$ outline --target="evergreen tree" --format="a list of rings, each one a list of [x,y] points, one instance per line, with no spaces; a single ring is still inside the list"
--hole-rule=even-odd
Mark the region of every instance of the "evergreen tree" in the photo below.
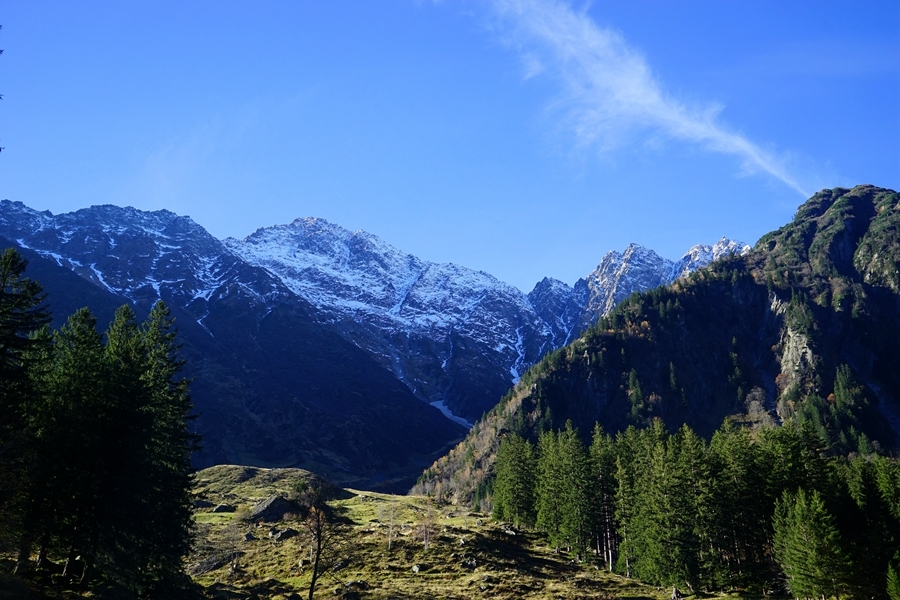
[[[629,417],[634,424],[643,424],[645,420],[645,403],[643,394],[637,374],[636,370],[632,369],[629,374],[628,379],[628,389],[627,393],[631,404],[631,408],[629,413]]]
[[[24,410],[34,397],[29,371],[38,366],[36,362],[43,356],[38,346],[46,345],[48,336],[36,337],[31,335],[50,321],[49,313],[43,305],[44,296],[40,285],[24,276],[26,262],[15,249],[8,248],[0,256],[0,483],[0,549],[22,533],[23,515],[29,468],[33,461],[33,435],[26,425]]]
[[[7,248],[0,256],[0,424],[4,425],[3,433],[7,426],[14,424],[21,425],[19,399],[29,385],[27,350],[42,342],[29,335],[50,321],[50,313],[43,305],[45,296],[39,283],[26,278],[24,274],[27,263],[15,249]]]
[[[892,506],[892,498],[900,489],[894,490],[894,494],[883,492],[878,480],[878,471],[888,465],[896,466],[896,461],[882,457],[857,457],[850,461],[834,460],[834,467],[839,476],[838,489],[833,495],[832,504],[838,527],[854,561],[854,570],[851,582],[853,596],[874,597],[883,592],[883,579],[892,559],[900,546],[900,521],[894,513],[897,507]]]
[[[517,527],[532,527],[535,522],[534,482],[536,467],[533,447],[528,441],[515,434],[503,436],[497,452],[495,466],[496,476],[493,491],[494,514],[497,519],[512,521]]]
[[[80,309],[53,336],[48,369],[34,372],[34,384],[39,393],[39,400],[28,405],[27,417],[36,439],[25,531],[20,541],[19,568],[24,567],[36,540],[39,545],[39,557],[44,557],[51,548],[59,548],[66,558],[65,575],[72,575],[76,556],[85,558],[80,575],[85,576],[99,538],[96,516],[100,508],[100,489],[105,477],[103,436],[111,427],[107,403],[109,375],[104,361],[102,340],[96,329],[96,320],[88,309]]]
[[[564,546],[582,557],[590,544],[591,526],[593,518],[591,510],[591,469],[588,454],[570,420],[561,432],[548,432],[541,435],[539,442],[537,501],[537,526],[548,534],[551,543],[558,548]]]
[[[616,438],[616,479],[615,514],[620,542],[616,569],[631,578],[640,534],[640,523],[635,519],[637,512],[637,497],[636,482],[637,476],[647,459],[646,454],[648,449],[643,436],[634,426],[629,426],[625,431],[618,434]]]
[[[886,590],[889,600],[900,600],[900,577],[893,565],[889,565],[888,568],[886,582]]]
[[[179,360],[169,311],[162,302],[157,302],[141,329],[136,325],[134,312],[127,305],[120,308],[107,332],[106,356],[110,374],[110,409],[115,427],[106,434],[107,449],[116,449],[108,461],[104,501],[103,538],[98,548],[98,566],[105,575],[138,592],[143,592],[169,583],[181,573],[183,557],[190,551],[192,524],[190,455],[195,446],[195,437],[186,430],[191,406],[186,380],[177,378],[183,362]],[[143,515],[141,519],[134,519],[135,513]]]
[[[120,308],[106,333],[106,344],[96,330],[96,320],[87,308],[78,310],[52,338],[46,368],[31,370],[38,400],[29,404],[26,419],[35,439],[25,520],[19,551],[19,565],[25,565],[36,543],[39,559],[52,553],[65,559],[64,577],[75,577],[84,582],[100,576],[144,596],[183,577],[183,559],[190,550],[192,523],[190,454],[196,447],[196,437],[186,429],[191,407],[186,381],[176,376],[181,368],[168,311],[160,301],[141,328],[136,325],[133,311],[127,306]]]
[[[843,548],[842,540],[833,516],[828,512],[819,491],[808,493],[801,488],[795,495],[786,491],[776,505],[774,520],[774,550],[775,556],[787,578],[788,587],[793,595],[801,597],[833,596],[838,597],[847,590],[847,583],[851,569],[851,563]]]
[[[564,484],[559,466],[560,462],[558,437],[557,433],[551,430],[541,434],[538,441],[537,479],[536,504],[536,526],[541,530],[547,533],[551,544],[558,549],[563,541],[561,531],[564,489]]]
[[[560,525],[560,533],[567,546],[574,550],[579,557],[583,556],[590,545],[591,525],[594,520],[591,503],[592,492],[591,487],[591,467],[588,453],[571,421],[567,421],[565,429],[558,434],[558,469],[560,469],[563,494],[562,501],[562,517]]]
[[[762,467],[767,474],[765,495],[774,503],[784,491],[795,492],[801,488],[823,492],[829,488],[829,469],[824,454],[828,443],[820,437],[809,422],[788,421],[780,427],[761,430],[760,444]],[[772,508],[768,509],[771,515]]]
[[[604,432],[600,425],[596,423],[593,434],[590,454],[592,473],[591,473],[593,492],[591,500],[593,504],[593,529],[597,555],[602,556],[609,572],[613,570],[618,552],[619,541],[615,516],[615,496],[618,485],[616,479],[616,445],[612,437]]]
[[[147,525],[152,525],[152,534],[144,537],[147,548],[147,569],[153,583],[164,583],[182,572],[184,559],[190,551],[193,535],[193,511],[191,493],[193,474],[190,462],[192,453],[199,449],[200,438],[189,430],[189,422],[193,419],[188,380],[179,375],[185,363],[178,356],[179,348],[169,309],[160,301],[155,304],[141,330],[146,366],[141,375],[141,381],[148,394],[149,403],[145,411],[150,423],[142,450],[145,454],[143,473],[145,484],[144,502],[148,507]]]
[[[710,554],[704,557],[705,569],[711,584],[716,587],[736,584],[750,586],[764,578],[768,569],[768,541],[771,537],[771,503],[766,494],[766,476],[759,447],[751,440],[751,430],[737,428],[731,420],[726,420],[722,427],[714,434],[709,447],[712,501],[705,525],[708,529],[707,541],[711,549]]]
[[[675,510],[675,518],[672,524],[673,534],[673,551],[679,556],[673,563],[673,571],[670,582],[674,584],[676,577],[692,589],[701,581],[708,585],[716,579],[712,576],[718,565],[718,554],[715,549],[716,533],[711,525],[711,516],[713,512],[712,481],[706,444],[703,439],[696,435],[687,425],[683,425],[676,435],[670,437],[669,442],[675,465],[675,475],[671,493]]]

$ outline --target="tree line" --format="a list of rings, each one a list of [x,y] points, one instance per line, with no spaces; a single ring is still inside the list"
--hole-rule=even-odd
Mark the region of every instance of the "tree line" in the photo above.
[[[97,331],[97,320],[86,307],[77,311],[56,331],[49,329],[50,316],[40,284],[24,276],[26,261],[13,249],[7,249],[0,259],[0,550],[15,556],[15,574],[21,576],[54,573],[54,581],[86,586],[104,583],[123,587],[139,595],[159,595],[184,583],[183,561],[192,543],[191,455],[199,440],[187,427],[192,408],[186,380],[178,375],[182,367],[169,310],[159,300],[141,325],[129,305],[122,306],[103,335]]]
[[[900,463],[875,453],[847,458],[826,456],[824,441],[810,422],[791,421],[780,427],[752,430],[726,421],[708,443],[686,426],[670,434],[659,419],[644,429],[630,427],[613,438],[597,424],[588,446],[569,422],[563,430],[541,433],[535,444],[515,434],[504,435],[498,449],[493,487],[494,517],[546,532],[550,544],[579,558],[599,561],[606,569],[656,584],[709,591],[735,588],[764,593],[787,590],[796,597],[885,597],[900,599]]]

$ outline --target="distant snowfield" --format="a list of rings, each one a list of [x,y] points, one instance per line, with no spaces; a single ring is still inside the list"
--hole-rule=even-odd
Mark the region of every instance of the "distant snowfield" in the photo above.
[[[437,401],[429,403],[443,413],[450,420],[471,429],[474,425],[463,418],[453,414],[451,410],[445,405],[443,401]]]

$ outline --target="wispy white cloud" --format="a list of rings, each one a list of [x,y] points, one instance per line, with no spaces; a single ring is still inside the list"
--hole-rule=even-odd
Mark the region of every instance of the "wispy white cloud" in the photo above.
[[[581,142],[609,149],[620,143],[628,132],[653,129],[674,139],[697,144],[714,151],[733,155],[739,158],[745,173],[767,173],[804,196],[810,195],[789,172],[783,158],[773,155],[738,133],[731,131],[717,120],[722,107],[690,107],[666,95],[643,56],[629,45],[619,33],[599,26],[585,12],[574,10],[570,4],[561,0],[490,0],[498,18],[497,32],[522,53],[526,67],[526,77],[554,75],[563,86],[564,100],[576,134]]]

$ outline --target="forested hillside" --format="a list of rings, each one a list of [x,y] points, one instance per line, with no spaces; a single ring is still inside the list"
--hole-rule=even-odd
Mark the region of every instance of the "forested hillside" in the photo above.
[[[900,415],[900,299],[897,274],[900,261],[900,196],[893,191],[863,185],[853,189],[823,190],[800,207],[792,223],[763,237],[749,255],[729,257],[668,286],[630,297],[572,344],[546,356],[473,429],[464,441],[424,473],[414,491],[495,511],[497,516],[545,531],[555,542],[580,554],[591,551],[610,568],[654,582],[717,589],[737,585],[765,590],[781,581],[797,594],[883,594],[889,558],[898,541],[897,501],[900,490],[896,460],[878,457],[897,451]],[[820,587],[827,571],[831,587]],[[819,587],[804,587],[812,576]]]
[[[670,286],[631,296],[571,345],[545,356],[473,429],[465,440],[424,474],[417,489],[456,501],[473,502],[490,480],[501,435],[513,431],[535,443],[540,432],[562,428],[568,419],[586,436],[598,421],[610,434],[661,419],[670,432],[686,424],[707,440],[726,418],[755,427],[774,426],[794,417],[811,423],[833,454],[895,449],[900,428],[900,369],[895,369],[900,348],[900,299],[898,285],[900,213],[896,191],[861,185],[853,189],[823,190],[800,207],[792,223],[763,237],[749,255],[727,258]]]
[[[494,516],[545,532],[551,544],[621,574],[655,584],[704,591],[735,589],[758,594],[788,590],[797,597],[880,597],[900,562],[896,550],[900,534],[900,463],[870,452],[850,459],[826,456],[814,426],[793,420],[781,427],[754,430],[727,423],[707,443],[687,426],[670,435],[659,419],[646,429],[631,427],[613,437],[597,426],[588,447],[569,423],[564,430],[541,433],[536,446],[514,434],[504,436],[499,447],[492,490]]]

